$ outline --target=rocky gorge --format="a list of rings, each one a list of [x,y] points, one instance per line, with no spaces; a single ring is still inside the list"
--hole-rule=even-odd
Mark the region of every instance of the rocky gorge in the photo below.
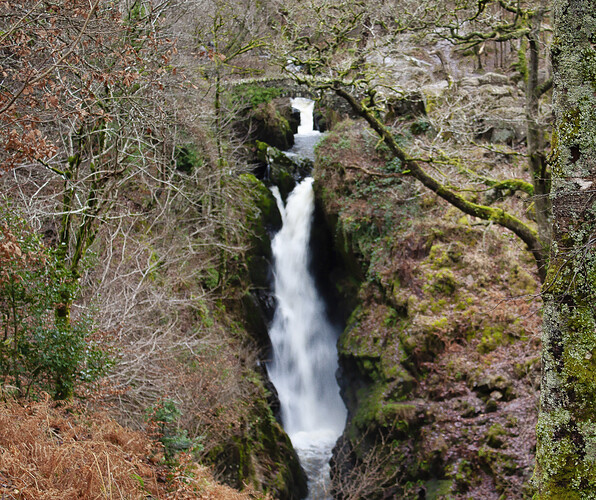
[[[539,376],[539,312],[538,282],[526,253],[501,229],[462,214],[406,177],[382,176],[392,170],[392,157],[366,126],[349,113],[335,113],[332,126],[317,147],[314,165],[316,212],[311,244],[317,257],[311,264],[331,307],[330,314],[345,327],[338,341],[341,395],[348,408],[348,424],[332,455],[333,493],[339,498],[448,498],[523,498],[531,494],[526,485],[532,475]],[[464,109],[455,119],[467,122],[480,143],[474,153],[484,162],[523,175],[524,164],[510,151],[524,140],[523,97],[511,76],[490,72],[421,86],[389,104],[386,117],[405,141],[421,144],[433,140],[444,104],[455,98]],[[272,180],[300,178],[300,166],[287,165],[288,157],[272,148],[258,146],[269,166]],[[410,71],[398,70],[405,82],[413,82],[411,73],[426,67],[416,60],[410,60]]]

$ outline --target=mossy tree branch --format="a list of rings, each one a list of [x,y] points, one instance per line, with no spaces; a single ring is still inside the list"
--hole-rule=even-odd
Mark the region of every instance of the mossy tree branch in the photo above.
[[[425,24],[432,36],[446,37],[460,45],[489,40],[499,42],[521,37],[527,40],[529,54],[526,121],[528,136],[528,161],[532,174],[532,182],[514,179],[500,181],[481,176],[461,165],[455,165],[463,174],[491,188],[511,192],[523,192],[535,197],[538,231],[518,218],[502,209],[469,201],[461,194],[462,190],[438,180],[422,167],[423,162],[408,155],[379,118],[380,107],[383,100],[383,92],[376,92],[383,87],[384,78],[370,61],[387,40],[392,40],[392,34],[383,31],[396,25],[399,30],[406,29],[397,20],[393,23],[382,23],[382,17],[371,19],[362,16],[359,9],[347,12],[322,10],[311,13],[314,21],[307,27],[298,20],[287,19],[287,26],[284,35],[292,48],[289,53],[295,66],[302,70],[290,72],[290,76],[300,83],[320,91],[332,91],[348,102],[356,114],[364,118],[401,162],[405,170],[428,188],[465,213],[494,222],[514,232],[526,245],[535,258],[540,278],[544,279],[548,251],[550,206],[548,200],[549,176],[544,149],[544,132],[538,120],[538,72],[540,57],[539,37],[546,8],[544,0],[540,0],[538,10],[523,9],[519,3],[510,3],[505,0],[472,0],[461,4],[454,12],[444,12],[435,7],[434,19],[426,19],[415,25],[418,29]],[[493,19],[486,11],[489,5],[501,5],[503,9],[514,14],[513,19],[505,19],[486,27],[486,19]],[[318,26],[333,26],[332,35]],[[304,34],[315,47],[302,43]],[[367,40],[367,30],[371,30],[373,42]],[[287,58],[279,64],[286,68]],[[485,26],[486,30],[477,30],[478,26]],[[362,101],[355,96],[367,96]],[[375,27],[383,27],[375,33]]]
[[[420,163],[427,163],[435,165],[441,164],[452,165],[456,166],[460,173],[475,182],[481,183],[489,188],[499,191],[506,192],[511,196],[518,192],[523,192],[530,196],[534,196],[534,186],[530,183],[522,179],[517,178],[497,180],[480,174],[462,164],[460,160],[447,157],[444,161],[445,157],[441,153],[441,160],[435,157],[423,158],[411,158]],[[454,191],[463,191],[454,187]],[[481,191],[480,189],[474,191]]]
[[[466,214],[496,223],[511,231],[523,241],[535,259],[539,276],[543,280],[546,275],[546,256],[545,251],[539,239],[537,231],[516,217],[499,208],[473,203],[435,179],[422,168],[419,163],[410,157],[398,144],[390,130],[377,118],[374,111],[360,102],[340,84],[336,83],[332,87],[333,91],[340,97],[346,100],[354,112],[366,120],[371,127],[384,141],[391,151],[402,163],[405,172],[419,181],[430,190]]]

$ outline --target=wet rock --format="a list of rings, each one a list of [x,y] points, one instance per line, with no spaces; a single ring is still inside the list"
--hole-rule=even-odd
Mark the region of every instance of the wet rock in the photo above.
[[[298,181],[309,175],[313,166],[312,161],[306,158],[292,156],[264,142],[256,141],[257,153],[257,158],[262,162],[268,164],[268,175],[270,182],[278,187],[284,200],[293,189]]]
[[[252,119],[255,139],[265,142],[282,150],[288,150],[294,143],[294,135],[288,119],[277,109],[275,102],[271,101],[260,105],[254,110]],[[291,115],[291,109],[286,114],[289,118]]]
[[[480,85],[509,85],[510,81],[509,77],[505,75],[491,72],[482,75],[478,77]]]
[[[481,374],[471,381],[471,387],[479,396],[481,398],[487,401],[490,399],[496,402],[498,400],[509,401],[515,398],[512,381],[502,375],[491,375]]]
[[[463,418],[473,418],[479,414],[479,410],[471,402],[466,399],[462,399],[455,402],[454,408],[460,413]]]

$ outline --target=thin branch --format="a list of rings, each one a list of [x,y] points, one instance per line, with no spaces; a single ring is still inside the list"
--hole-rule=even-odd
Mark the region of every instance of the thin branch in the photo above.
[[[101,0],[96,0],[92,7],[79,34],[68,50],[54,63],[41,74],[29,81],[25,82],[21,89],[17,92],[7,104],[0,109],[0,114],[4,113],[9,109],[10,109],[26,88],[31,86],[43,80],[71,54],[79,43],[100,1]]]

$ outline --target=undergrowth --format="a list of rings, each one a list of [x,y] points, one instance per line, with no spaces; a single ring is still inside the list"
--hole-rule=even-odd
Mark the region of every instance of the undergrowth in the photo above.
[[[50,402],[49,397],[45,401],[29,402],[9,400],[0,403],[0,498],[7,499],[50,500],[88,499],[144,499],[148,498],[173,499],[207,498],[217,500],[256,498],[251,492],[241,493],[215,482],[208,469],[199,465],[187,454],[181,454],[176,465],[169,469],[162,464],[163,448],[146,433],[125,428],[103,413],[91,413],[75,403],[59,406]]]

